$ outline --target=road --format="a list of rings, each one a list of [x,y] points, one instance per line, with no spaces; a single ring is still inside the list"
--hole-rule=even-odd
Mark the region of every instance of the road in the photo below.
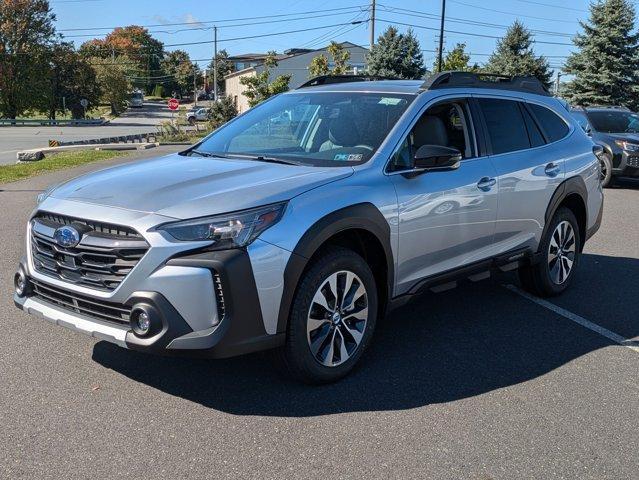
[[[279,370],[275,355],[269,352],[220,361],[163,358],[131,352],[29,317],[13,307],[11,278],[23,249],[25,222],[37,191],[77,172],[67,171],[8,185],[0,194],[0,241],[6,253],[0,257],[2,343],[0,349],[0,469],[1,478],[112,478],[127,475],[133,478],[449,478],[504,479],[537,478],[636,478],[639,465],[639,351],[630,342],[625,347],[578,323],[584,319],[626,338],[639,340],[639,281],[639,182],[628,182],[607,191],[603,227],[587,246],[577,279],[569,292],[543,305],[502,286],[517,281],[508,274],[436,295],[427,294],[391,314],[377,328],[373,345],[354,374],[334,386],[310,387],[293,383]]]
[[[140,109],[129,109],[120,116],[104,126],[85,126],[63,127],[35,126],[24,127],[20,126],[12,127],[0,127],[0,164],[16,163],[16,153],[21,150],[48,146],[48,140],[53,139],[64,141],[71,141],[142,133],[155,132],[158,124],[171,118],[171,113],[168,109],[165,102],[148,102]]]

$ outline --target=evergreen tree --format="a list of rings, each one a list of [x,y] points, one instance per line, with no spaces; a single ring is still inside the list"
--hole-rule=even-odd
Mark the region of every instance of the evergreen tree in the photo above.
[[[385,32],[379,37],[377,43],[372,47],[367,56],[368,73],[372,75],[384,76],[407,79],[422,79],[427,70],[424,67],[420,45],[410,28],[406,34],[400,34],[395,27],[389,26]]]
[[[224,77],[231,73],[235,71],[235,67],[233,63],[229,58],[228,52],[224,49],[217,52],[217,75],[218,93],[223,93],[225,90],[225,81]],[[211,83],[212,81],[214,68],[216,63],[212,60],[207,67],[210,72]]]
[[[281,75],[277,76],[273,81],[270,80],[271,70],[277,66],[276,56],[276,52],[270,51],[264,62],[262,71],[253,76],[247,76],[240,78],[240,83],[248,88],[242,93],[247,97],[249,105],[252,107],[272,96],[289,90],[289,83],[291,78],[291,74]]]
[[[457,43],[453,49],[447,52],[443,60],[442,71],[470,71],[474,72],[479,71],[479,67],[476,63],[471,66],[469,65],[470,55],[465,52],[466,43]],[[437,70],[437,62],[436,60],[433,69]]]
[[[517,20],[513,24],[507,31],[505,36],[497,42],[496,50],[491,56],[486,67],[486,72],[501,74],[511,76],[533,76],[539,79],[543,83],[546,88],[550,88],[553,71],[550,68],[548,62],[544,56],[536,56],[532,48],[533,40],[532,34],[522,23]]]
[[[562,91],[568,101],[577,105],[624,105],[634,108],[639,107],[639,58],[637,51],[639,35],[634,32],[634,23],[635,11],[632,3],[627,0],[600,0],[590,6],[590,18],[588,23],[581,23],[584,32],[579,34],[572,40],[579,50],[570,55],[566,63],[565,73],[574,75],[574,79],[566,84]]]

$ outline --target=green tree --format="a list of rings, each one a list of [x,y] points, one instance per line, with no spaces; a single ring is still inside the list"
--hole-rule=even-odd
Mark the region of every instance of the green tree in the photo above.
[[[590,18],[588,23],[581,22],[583,33],[577,34],[573,41],[578,49],[567,58],[565,72],[575,77],[562,88],[562,93],[568,101],[577,105],[624,105],[634,108],[639,108],[639,98],[637,86],[639,82],[639,58],[637,51],[639,44],[639,36],[635,31],[635,10],[633,4],[626,0],[600,0],[590,5]]]
[[[192,90],[193,86],[194,65],[191,61],[188,53],[183,50],[175,50],[166,54],[161,63],[163,74],[172,76],[167,80],[165,85],[167,90],[171,93],[175,92],[181,95],[183,95]]]
[[[329,59],[324,53],[312,58],[308,68],[310,78],[318,76],[331,74],[334,75],[342,75],[347,73],[350,68],[348,61],[350,58],[350,52],[337,42],[332,41],[327,48],[327,51],[331,57],[333,62],[333,69],[330,68]]]
[[[80,48],[80,52],[85,56],[115,59],[119,57],[126,57],[129,61],[127,68],[130,77],[134,86],[146,89],[149,94],[153,89],[161,71],[161,64],[164,54],[163,43],[153,37],[146,28],[134,25],[123,27],[117,27],[103,39],[95,39],[85,42]]]
[[[511,76],[533,76],[537,78],[548,88],[551,86],[551,79],[553,72],[550,68],[548,62],[544,56],[536,56],[532,48],[533,40],[533,35],[522,23],[517,20],[511,25],[502,39],[498,40],[496,48],[494,52],[491,56],[485,69],[488,72],[501,74]]]
[[[465,52],[466,44],[464,43],[457,43],[453,49],[447,52],[443,59],[442,70],[447,71],[470,71],[474,72],[479,71],[479,67],[476,63],[471,66],[469,63],[470,59],[470,55]],[[433,70],[437,70],[437,59],[434,65]]]
[[[224,49],[217,52],[217,76],[218,92],[225,92],[225,82],[224,77],[231,73],[235,71],[235,67],[234,63],[230,60],[228,52]],[[215,69],[215,63],[212,59],[207,68],[210,72],[211,83],[213,76],[213,72]]]
[[[368,73],[372,75],[384,76],[407,79],[418,79],[422,78],[426,72],[420,45],[410,28],[406,34],[400,34],[394,26],[389,26],[385,32],[380,36],[367,55]]]
[[[56,16],[50,11],[48,0],[0,0],[0,117],[15,118],[27,109],[41,105],[48,92],[47,76],[42,74],[49,69],[49,51],[55,39],[54,21]]]
[[[127,75],[127,68],[130,62],[126,57],[121,56],[110,60],[95,58],[91,59],[91,63],[96,72],[96,78],[101,94],[101,101],[110,105],[112,114],[116,115],[124,111],[131,87]]]
[[[327,57],[322,54],[314,57],[309,64],[308,71],[309,69],[309,78],[311,78],[324,75],[328,75],[330,72],[329,62]]]
[[[209,121],[212,128],[217,128],[237,116],[238,112],[233,100],[229,97],[223,97],[212,105],[209,115]]]
[[[242,93],[247,97],[249,105],[252,107],[272,96],[289,90],[290,74],[282,75],[277,76],[273,81],[270,80],[271,74],[271,70],[277,67],[276,52],[269,51],[267,56],[262,66],[262,71],[253,76],[245,76],[240,79],[240,83],[248,88]]]
[[[55,119],[57,112],[63,113],[63,108],[70,109],[73,118],[81,118],[85,112],[80,102],[85,98],[89,103],[88,109],[98,104],[100,94],[96,78],[96,72],[88,62],[75,51],[71,43],[62,42],[57,44],[51,49],[50,66],[48,73],[50,88],[49,92],[41,109],[46,112],[51,119]]]

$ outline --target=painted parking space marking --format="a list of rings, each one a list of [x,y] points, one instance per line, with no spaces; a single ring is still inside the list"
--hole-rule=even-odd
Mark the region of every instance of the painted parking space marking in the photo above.
[[[632,340],[627,339],[618,334],[607,329],[576,314],[554,304],[548,301],[535,296],[511,284],[502,285],[507,289],[551,311],[609,339],[618,344],[639,353],[639,344]]]

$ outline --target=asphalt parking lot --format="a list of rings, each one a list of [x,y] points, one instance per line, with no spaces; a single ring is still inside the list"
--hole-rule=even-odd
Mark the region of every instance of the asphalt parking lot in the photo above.
[[[110,478],[127,475],[136,478],[513,478],[637,478],[639,474],[639,304],[639,181],[626,181],[607,191],[602,228],[586,247],[579,273],[570,291],[548,304],[539,303],[503,286],[516,283],[515,275],[507,274],[439,294],[426,294],[393,313],[378,326],[375,339],[360,368],[344,381],[330,386],[310,387],[292,383],[279,369],[273,352],[220,361],[161,358],[131,352],[26,316],[12,305],[12,275],[23,250],[25,222],[39,190],[79,171],[75,169],[0,187],[1,292],[0,299],[0,478]]]

